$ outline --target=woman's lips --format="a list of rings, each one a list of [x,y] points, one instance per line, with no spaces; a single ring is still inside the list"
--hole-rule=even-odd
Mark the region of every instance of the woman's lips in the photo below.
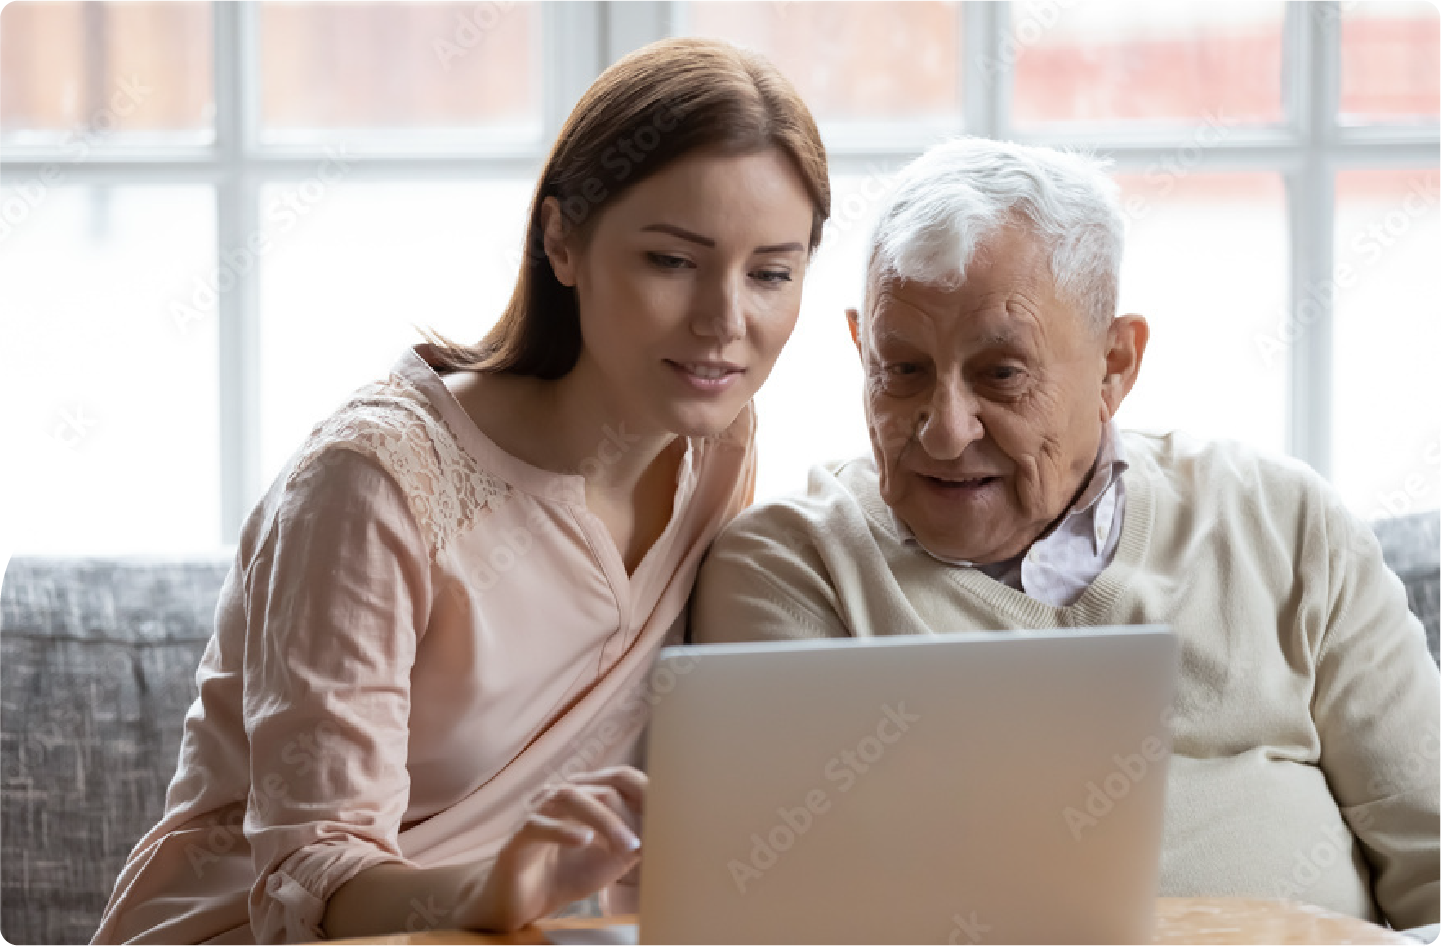
[[[744,372],[744,368],[726,363],[702,362],[679,362],[667,360],[666,364],[671,368],[679,380],[693,390],[703,393],[719,393],[725,391],[737,381]]]

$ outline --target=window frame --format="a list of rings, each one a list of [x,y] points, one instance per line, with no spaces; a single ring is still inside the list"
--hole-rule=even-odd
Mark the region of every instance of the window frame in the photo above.
[[[4,146],[0,156],[8,180],[29,180],[51,164],[65,167],[67,184],[204,183],[214,185],[217,204],[217,262],[260,228],[260,193],[267,184],[300,181],[326,159],[327,149],[344,143],[352,160],[349,178],[358,181],[447,178],[469,180],[537,173],[546,151],[573,103],[606,66],[641,45],[672,35],[684,24],[685,8],[678,0],[633,0],[625,3],[540,1],[541,138],[533,143],[461,141],[416,134],[407,145],[333,137],[322,143],[264,144],[259,128],[259,10],[254,0],[212,0],[216,124],[213,144],[138,147],[109,141],[78,164],[50,145]],[[1329,477],[1333,451],[1331,399],[1333,301],[1311,287],[1328,287],[1332,278],[1336,171],[1355,169],[1436,167],[1441,134],[1436,123],[1346,125],[1339,117],[1341,15],[1347,2],[1309,0],[1287,4],[1283,32],[1283,121],[1277,126],[1235,129],[1223,140],[1200,150],[1194,173],[1265,170],[1280,174],[1285,182],[1291,253],[1289,317],[1297,319],[1300,298],[1319,303],[1290,349],[1287,450]],[[1010,122],[1015,63],[1002,54],[1011,27],[1011,3],[967,1],[960,4],[961,114],[944,130],[1046,145],[1082,145],[1114,161],[1117,172],[1141,171],[1192,143],[1194,126],[1055,126],[1019,130]],[[220,394],[221,542],[234,545],[246,515],[261,495],[259,266],[252,266],[218,294],[218,382]],[[875,135],[873,126],[822,126],[833,173],[863,173],[899,165],[919,155],[939,133],[936,124],[897,122]]]

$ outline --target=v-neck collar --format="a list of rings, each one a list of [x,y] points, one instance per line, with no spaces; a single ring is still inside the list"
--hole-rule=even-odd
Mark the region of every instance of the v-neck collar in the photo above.
[[[685,451],[677,471],[670,516],[665,527],[640,560],[633,574],[626,571],[623,555],[602,521],[586,504],[584,475],[552,472],[523,461],[498,446],[473,421],[433,366],[434,346],[425,342],[412,345],[391,369],[415,385],[438,410],[442,418],[463,449],[473,457],[479,465],[517,489],[540,500],[565,505],[584,523],[595,554],[608,579],[618,591],[644,578],[662,545],[670,545],[684,517],[698,480],[699,453],[696,438],[687,437]]]

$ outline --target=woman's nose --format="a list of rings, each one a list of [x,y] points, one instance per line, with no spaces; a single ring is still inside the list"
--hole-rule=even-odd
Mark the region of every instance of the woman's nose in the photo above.
[[[697,335],[714,339],[723,344],[738,340],[745,336],[746,330],[742,291],[730,277],[717,278],[704,292],[692,316],[692,328]]]

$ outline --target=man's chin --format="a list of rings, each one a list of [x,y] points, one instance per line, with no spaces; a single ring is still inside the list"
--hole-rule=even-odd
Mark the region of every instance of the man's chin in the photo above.
[[[977,542],[977,530],[947,530],[944,534],[925,529],[917,529],[908,522],[908,526],[921,546],[933,556],[950,561],[963,561],[970,564],[981,565],[1005,561],[1015,556],[1007,553],[1002,543]]]

